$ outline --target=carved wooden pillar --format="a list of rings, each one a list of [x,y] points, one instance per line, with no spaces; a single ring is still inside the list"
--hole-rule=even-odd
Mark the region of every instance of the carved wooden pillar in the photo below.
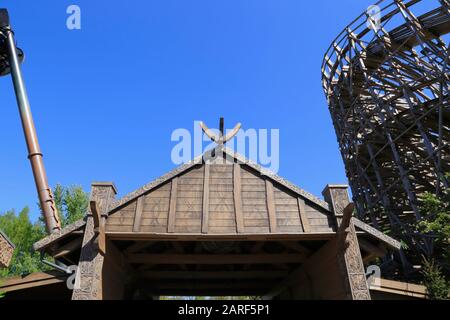
[[[78,268],[80,289],[74,289],[72,300],[99,300],[103,299],[102,280],[102,273],[105,256],[99,251],[98,233],[96,233],[95,218],[91,209],[92,208],[88,208],[88,214]],[[90,202],[95,201],[101,217],[99,223],[104,224],[107,216],[109,207],[114,199],[117,192],[113,183],[106,182],[106,183],[92,183],[91,189]]]
[[[339,227],[341,223],[344,214],[344,210],[350,202],[348,192],[348,185],[327,185],[321,194],[324,196],[325,201],[329,203],[332,211],[336,217],[337,227]]]
[[[338,238],[337,248],[338,252],[337,254],[339,266],[342,273],[347,290],[347,299],[356,300],[369,300],[371,299],[365,273],[363,262],[361,255],[358,241],[354,225],[351,221],[352,211],[352,206],[347,207],[350,203],[347,188],[349,187],[345,185],[327,185],[322,194],[327,202],[329,203],[336,218]]]

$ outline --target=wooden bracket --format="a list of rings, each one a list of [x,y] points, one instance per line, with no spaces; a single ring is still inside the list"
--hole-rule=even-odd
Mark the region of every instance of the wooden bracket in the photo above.
[[[355,206],[354,203],[349,203],[345,208],[343,211],[343,215],[340,228],[343,230],[347,229],[349,227],[351,219],[352,218]]]
[[[347,236],[349,232],[349,228],[354,209],[355,208],[354,203],[349,203],[345,208],[343,211],[343,214],[340,226],[339,225],[337,234],[338,238],[338,242],[345,247],[349,246],[348,245],[347,240]]]
[[[94,241],[97,245],[100,252],[103,256],[106,252],[106,246],[105,227],[104,220],[100,212],[100,210],[96,201],[91,200],[90,203],[90,210],[93,218],[94,224],[94,231],[96,235],[96,237]]]

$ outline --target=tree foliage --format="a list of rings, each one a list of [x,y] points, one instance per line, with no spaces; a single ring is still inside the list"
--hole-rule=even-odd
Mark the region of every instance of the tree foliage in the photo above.
[[[79,186],[75,186],[65,187],[59,184],[58,183],[54,189],[54,195],[55,201],[60,217],[63,228],[64,227],[84,217],[87,209],[89,197],[87,193]]]
[[[34,272],[41,270],[41,265],[39,261],[39,254],[32,251],[32,245],[45,235],[45,228],[41,222],[31,223],[29,216],[29,209],[27,206],[17,214],[14,210],[7,211],[7,212],[0,216],[0,227],[2,230],[16,246],[11,263],[10,267],[6,269],[0,270],[0,277],[3,277],[17,275]]]
[[[433,257],[424,257],[422,269],[423,282],[431,299],[448,299],[450,292],[450,192],[448,189],[439,196],[431,193],[425,193],[421,198],[421,212],[423,216],[422,220],[417,225],[417,229],[420,233],[428,235],[433,238],[434,252]]]
[[[36,222],[31,222],[29,214],[29,208],[27,206],[17,214],[14,209],[0,215],[0,228],[16,246],[11,263],[10,267],[6,269],[0,270],[0,278],[5,277],[25,274],[45,270],[47,267],[41,263],[39,253],[33,252],[32,245],[46,235],[43,219],[39,218]],[[64,187],[58,184],[54,189],[55,203],[61,219],[63,227],[82,218],[85,214],[88,203],[88,195],[78,186]]]
[[[448,190],[439,196],[429,193],[424,194],[421,199],[421,212],[423,216],[422,220],[418,223],[417,228],[419,232],[432,236],[435,250],[434,257],[445,266],[450,265],[450,192]]]
[[[424,259],[422,273],[424,277],[424,284],[427,289],[427,292],[430,299],[435,300],[445,300],[449,298],[450,291],[449,284],[443,273],[441,268],[436,264],[434,260],[429,261],[426,259]]]

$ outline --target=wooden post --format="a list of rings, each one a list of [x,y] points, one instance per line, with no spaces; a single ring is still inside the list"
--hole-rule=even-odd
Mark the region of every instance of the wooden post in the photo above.
[[[74,290],[72,297],[73,300],[100,300],[104,298],[103,285],[104,267],[106,256],[109,255],[109,250],[103,255],[100,249],[97,239],[99,234],[98,230],[100,225],[104,225],[108,214],[108,210],[110,205],[114,199],[117,192],[115,186],[111,183],[93,183],[91,189],[91,193],[90,197],[91,205],[88,212],[87,221],[84,234],[83,242],[78,270],[80,288]]]
[[[336,219],[337,227],[339,227],[341,223],[342,219],[344,215],[344,210],[346,206],[350,203],[349,196],[347,191],[348,187],[347,185],[327,185],[322,194],[324,197],[325,201],[329,203]]]
[[[336,218],[338,238],[336,248],[339,268],[347,288],[347,299],[354,300],[370,300],[369,288],[366,280],[364,266],[354,225],[351,221],[351,217],[353,213],[353,207],[350,203],[346,185],[327,185],[323,192],[324,198],[330,205]]]

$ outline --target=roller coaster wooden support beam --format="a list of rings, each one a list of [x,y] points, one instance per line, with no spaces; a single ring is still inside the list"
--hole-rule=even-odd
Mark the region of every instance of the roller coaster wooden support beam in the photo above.
[[[419,233],[411,227],[422,218],[419,208],[421,195],[425,192],[439,193],[449,187],[450,183],[446,175],[450,170],[450,92],[449,61],[450,47],[447,36],[450,32],[450,0],[434,1],[435,7],[424,13],[419,6],[426,0],[381,0],[376,3],[380,8],[380,21],[376,21],[365,12],[348,25],[332,43],[325,56],[322,68],[322,81],[355,203],[359,216],[384,231],[390,230],[393,234],[405,241],[416,257],[433,255],[433,245],[428,236]]]

